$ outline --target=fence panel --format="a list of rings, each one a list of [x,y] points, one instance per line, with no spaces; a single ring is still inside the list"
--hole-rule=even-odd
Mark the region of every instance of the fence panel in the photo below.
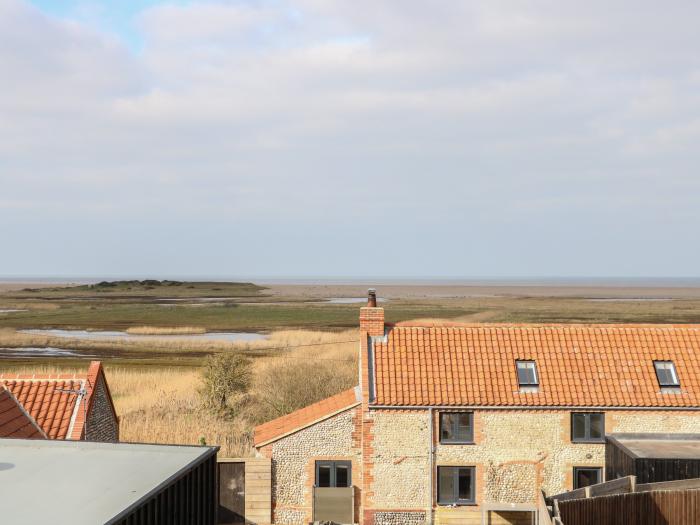
[[[587,525],[595,523],[597,525],[691,525],[700,523],[700,490],[679,490],[632,493],[578,500],[560,501],[559,506],[562,521],[564,525]]]

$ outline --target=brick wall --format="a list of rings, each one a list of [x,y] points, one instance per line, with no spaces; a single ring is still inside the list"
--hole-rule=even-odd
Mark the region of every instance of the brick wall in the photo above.
[[[88,415],[86,431],[86,440],[90,441],[113,442],[118,442],[118,422],[112,410],[111,404],[107,396],[106,386],[103,377],[101,376],[97,379],[97,384],[93,394],[94,398],[91,410]]]

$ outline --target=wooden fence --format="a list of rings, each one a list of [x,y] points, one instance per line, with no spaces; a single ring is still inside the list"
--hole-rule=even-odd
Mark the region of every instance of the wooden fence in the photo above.
[[[563,525],[695,525],[700,524],[700,489],[690,489],[688,490],[671,490],[638,492],[608,496],[562,501],[558,502],[559,511]]]
[[[569,491],[559,494],[553,496],[548,499],[555,500],[560,502],[602,496],[635,492],[636,490],[636,480],[634,475],[621,478],[578,489]],[[682,487],[686,489],[691,487]]]

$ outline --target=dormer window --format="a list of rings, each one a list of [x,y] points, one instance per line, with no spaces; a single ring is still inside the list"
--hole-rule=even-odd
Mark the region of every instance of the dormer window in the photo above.
[[[661,388],[676,388],[680,387],[678,376],[673,361],[654,361],[654,364],[658,381]]]
[[[529,360],[516,360],[519,387],[524,388],[536,388],[539,384],[536,362]]]

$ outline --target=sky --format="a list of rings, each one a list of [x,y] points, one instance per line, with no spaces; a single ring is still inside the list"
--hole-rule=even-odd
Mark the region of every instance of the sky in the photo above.
[[[0,276],[431,277],[700,276],[700,30],[699,1],[431,0],[70,1],[0,0]]]

